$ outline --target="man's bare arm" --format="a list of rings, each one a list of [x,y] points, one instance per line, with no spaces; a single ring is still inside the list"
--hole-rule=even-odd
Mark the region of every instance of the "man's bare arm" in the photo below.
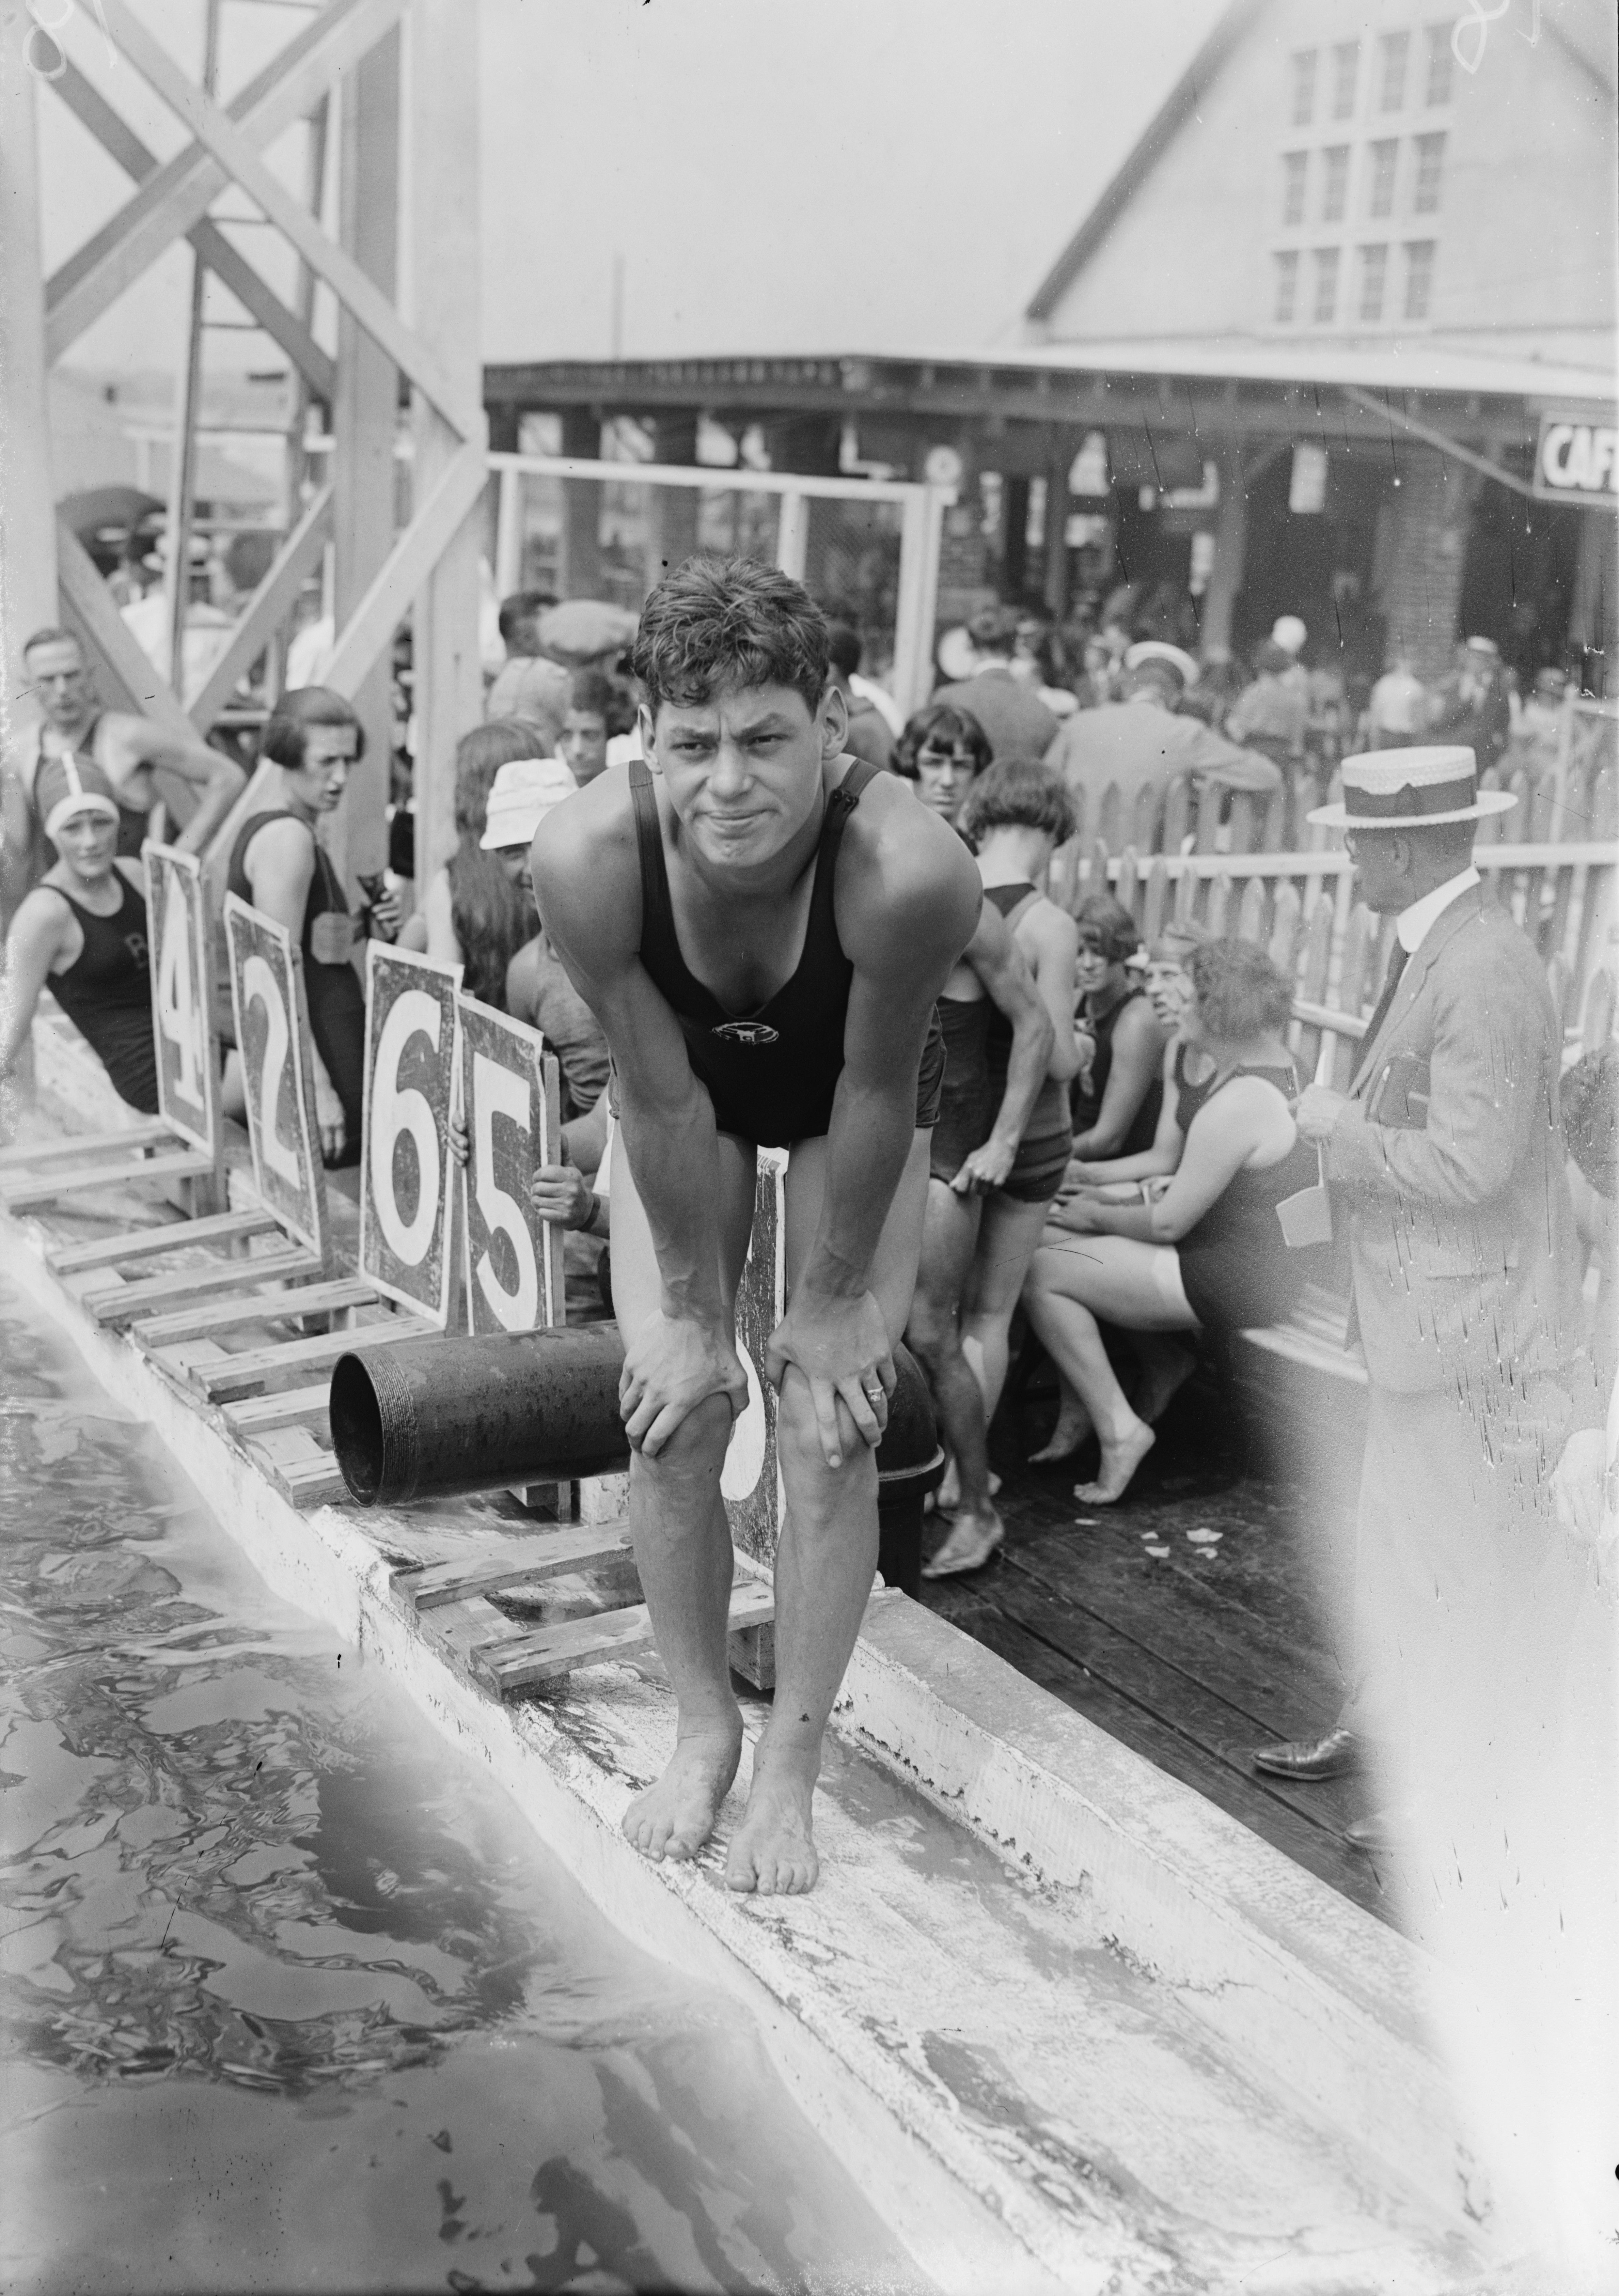
[[[247,783],[241,767],[197,737],[173,734],[149,719],[124,713],[109,713],[102,737],[108,775],[119,785],[142,767],[161,769],[200,791],[200,800],[193,815],[174,843],[184,853],[200,852]]]
[[[698,1402],[715,1392],[726,1392],[735,1411],[745,1402],[746,1386],[721,1285],[717,1134],[711,1100],[691,1071],[680,1024],[641,964],[638,865],[623,787],[604,776],[541,825],[531,854],[536,894],[549,940],[606,1034],[614,1059],[620,1132],[651,1234],[663,1295],[660,1329],[625,1333],[626,1362],[622,1398],[631,1441],[654,1456]]]

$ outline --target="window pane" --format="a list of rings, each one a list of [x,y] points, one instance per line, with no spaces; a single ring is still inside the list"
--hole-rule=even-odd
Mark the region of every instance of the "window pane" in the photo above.
[[[1360,44],[1357,40],[1336,45],[1333,49],[1332,117],[1336,121],[1349,119],[1353,115],[1357,86]]]
[[[1335,316],[1337,308],[1339,250],[1333,248],[1314,250],[1315,289],[1312,317],[1316,324],[1329,324]]]
[[[1299,257],[1296,251],[1287,251],[1275,256],[1275,295],[1274,317],[1279,324],[1291,323],[1296,316]]]
[[[1317,52],[1312,49],[1296,53],[1292,58],[1292,94],[1291,121],[1294,126],[1309,126],[1314,111]]]
[[[1417,175],[1413,198],[1413,211],[1419,214],[1433,214],[1439,209],[1443,160],[1446,138],[1442,133],[1421,135],[1417,140]]]
[[[1374,217],[1386,217],[1393,213],[1398,145],[1395,139],[1376,141],[1370,147],[1372,163],[1369,199],[1369,214]]]
[[[1379,108],[1384,111],[1397,111],[1403,107],[1410,34],[1401,31],[1382,36],[1379,42],[1380,61]]]
[[[1444,105],[1451,100],[1453,83],[1452,26],[1446,22],[1427,28],[1427,59],[1426,101],[1428,106]]]
[[[1350,157],[1348,146],[1329,148],[1323,154],[1326,165],[1322,195],[1322,220],[1328,222],[1340,222],[1345,215]]]
[[[1388,250],[1386,244],[1362,246],[1360,251],[1361,277],[1360,282],[1359,316],[1362,322],[1378,323],[1382,319]]]
[[[1298,151],[1284,155],[1284,174],[1282,222],[1284,228],[1297,226],[1304,220],[1307,154]]]
[[[1407,320],[1422,321],[1429,316],[1432,290],[1435,252],[1435,242],[1409,242],[1406,247],[1406,282],[1403,316]]]

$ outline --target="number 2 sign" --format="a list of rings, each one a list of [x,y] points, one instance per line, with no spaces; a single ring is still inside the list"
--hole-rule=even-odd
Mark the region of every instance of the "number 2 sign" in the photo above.
[[[284,926],[228,892],[224,907],[232,991],[256,1182],[262,1200],[287,1232],[327,1259],[324,1179],[314,1117],[314,1093],[307,1053],[311,1039],[299,953]]]
[[[470,1152],[465,1180],[465,1265],[469,1327],[474,1334],[526,1331],[560,1324],[566,1319],[560,1231],[542,1221],[530,1202],[529,1182],[536,1165],[560,1161],[556,1066],[536,1032],[462,994],[457,998],[461,1031],[462,1098]]]
[[[150,840],[142,848],[145,865],[159,1113],[172,1130],[208,1153],[217,1152],[219,1136],[218,1072],[212,1028],[212,952],[200,865],[196,857]]]
[[[449,1162],[446,1144],[455,1064],[456,1004],[462,970],[372,941],[368,945],[365,1093],[360,1210],[360,1269],[363,1276],[389,1296],[422,1312],[442,1329],[447,1324],[452,1269],[449,1239]]]

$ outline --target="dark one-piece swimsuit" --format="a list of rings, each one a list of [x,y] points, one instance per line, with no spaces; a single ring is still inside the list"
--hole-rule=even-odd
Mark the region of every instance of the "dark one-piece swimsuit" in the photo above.
[[[315,865],[307,899],[300,938],[311,1035],[345,1112],[345,1148],[339,1165],[357,1164],[362,1150],[365,1045],[365,1002],[359,979],[348,955],[329,963],[315,955],[312,939],[316,920],[326,912],[348,917],[347,901],[334,865],[312,831]],[[254,898],[246,868],[247,853],[258,831],[273,820],[300,817],[282,808],[254,814],[244,822],[234,842],[227,876],[227,888],[250,905]]]
[[[116,1090],[127,1103],[150,1115],[159,1111],[148,945],[148,916],[143,897],[116,866],[113,873],[120,895],[120,906],[111,917],[98,915],[57,885],[50,888],[67,900],[81,927],[84,946],[73,964],[47,981],[54,998],[101,1059]]]
[[[754,1144],[782,1146],[827,1134],[844,1058],[846,1020],[854,969],[838,939],[834,910],[836,865],[843,832],[863,789],[880,769],[866,761],[855,762],[827,800],[815,859],[809,914],[801,956],[793,975],[765,1004],[748,1015],[731,1014],[688,968],[676,936],[655,784],[644,760],[633,760],[630,775],[642,876],[641,960],[649,976],[679,1019],[692,1073],[709,1093],[718,1130]],[[919,1071],[916,1125],[929,1129],[936,1119],[944,1068],[944,1045],[936,1015],[929,1029]]]
[[[1301,1137],[1285,1157],[1264,1168],[1239,1169],[1220,1196],[1177,1243],[1182,1284],[1189,1305],[1205,1330],[1225,1331],[1259,1328],[1278,1321],[1295,1306],[1307,1280],[1321,1275],[1325,1254],[1318,1249],[1290,1249],[1284,1238],[1275,1208],[1284,1198],[1317,1183],[1318,1153]],[[1173,1072],[1177,1088],[1177,1122],[1184,1140],[1197,1114],[1216,1093],[1239,1076],[1256,1076],[1273,1086],[1292,1108],[1299,1090],[1298,1072],[1290,1062],[1287,1068],[1240,1067],[1196,1085],[1184,1077],[1185,1045],[1176,1046]]]
[[[1047,1076],[1043,1081],[1011,1168],[1000,1193],[1012,1201],[1034,1204],[1051,1201],[1059,1193],[1072,1151],[1073,1136],[1067,1082]],[[1004,1095],[1012,1043],[1011,1023],[994,1007],[987,1022],[986,1061],[992,1109],[998,1111]],[[1032,884],[1021,882],[986,888],[985,898],[995,906],[1013,931],[1028,907],[1041,896]]]

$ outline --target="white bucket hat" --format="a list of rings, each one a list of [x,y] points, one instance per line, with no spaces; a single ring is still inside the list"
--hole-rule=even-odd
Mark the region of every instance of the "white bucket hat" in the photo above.
[[[487,809],[487,826],[479,843],[484,851],[528,845],[540,823],[555,807],[577,791],[577,783],[564,760],[556,757],[518,759],[500,766],[491,789]]]
[[[1503,813],[1517,802],[1511,792],[1478,790],[1475,751],[1466,746],[1433,746],[1394,749],[1345,757],[1342,762],[1343,801],[1312,809],[1307,821],[1331,828],[1391,830],[1454,823]]]

